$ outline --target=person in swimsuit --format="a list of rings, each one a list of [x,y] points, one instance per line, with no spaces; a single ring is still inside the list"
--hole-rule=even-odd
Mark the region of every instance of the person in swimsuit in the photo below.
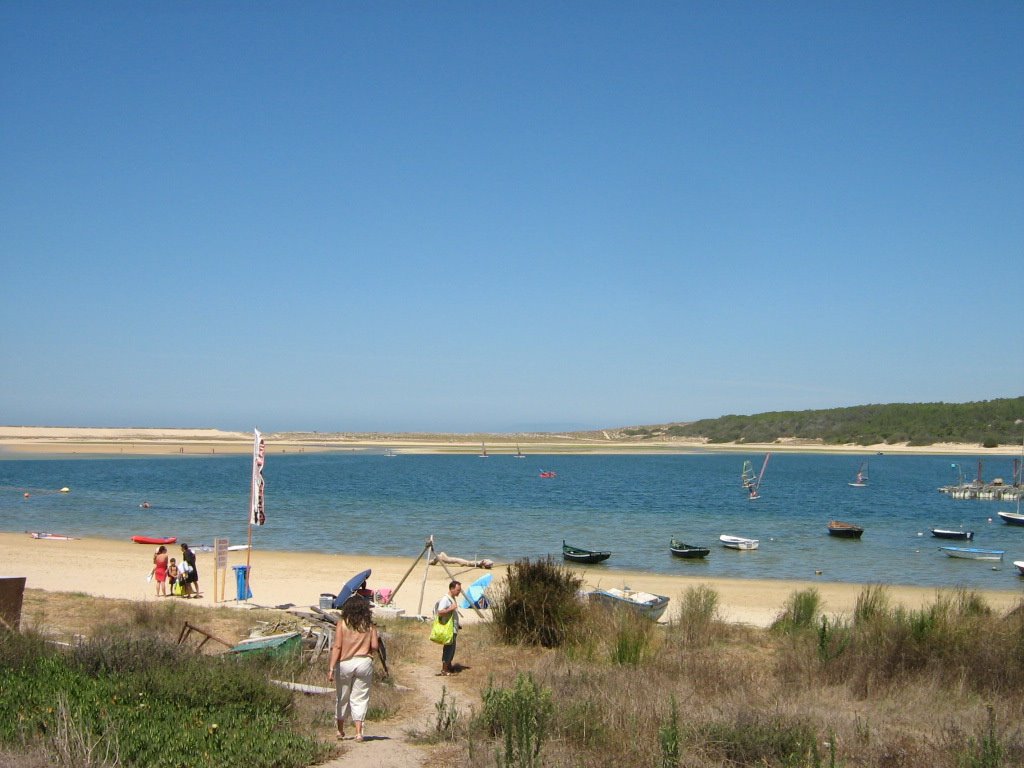
[[[167,596],[167,589],[168,557],[167,550],[164,545],[160,545],[153,557],[153,561],[154,567],[153,572],[156,582],[156,596]]]

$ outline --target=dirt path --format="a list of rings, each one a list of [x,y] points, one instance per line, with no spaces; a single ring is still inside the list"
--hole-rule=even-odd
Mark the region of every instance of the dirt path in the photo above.
[[[402,667],[400,683],[412,689],[406,697],[399,715],[384,721],[367,722],[365,726],[366,741],[360,743],[345,741],[346,753],[322,765],[318,768],[410,768],[436,764],[436,753],[445,747],[413,743],[412,732],[433,732],[436,721],[436,704],[441,698],[443,689],[453,690],[453,682],[458,678],[436,676],[439,666],[439,654],[435,646],[426,645],[418,649],[416,658]],[[464,697],[458,693],[458,700],[461,706]],[[350,724],[346,732],[354,733]]]

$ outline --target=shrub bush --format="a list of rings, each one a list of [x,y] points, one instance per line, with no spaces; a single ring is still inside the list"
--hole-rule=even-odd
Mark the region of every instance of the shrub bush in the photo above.
[[[549,557],[532,561],[528,558],[513,563],[508,570],[505,585],[492,602],[493,625],[503,642],[554,647],[560,646],[573,639],[581,624],[585,605],[578,598],[583,579]]]

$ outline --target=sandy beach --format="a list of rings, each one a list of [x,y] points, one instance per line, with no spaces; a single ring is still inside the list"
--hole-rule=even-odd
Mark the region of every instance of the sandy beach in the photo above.
[[[203,597],[193,602],[204,605],[304,608],[318,604],[320,593],[335,593],[348,578],[369,567],[373,571],[370,588],[395,587],[408,574],[393,603],[409,616],[430,612],[432,603],[446,592],[449,575],[438,565],[427,567],[423,559],[412,568],[417,552],[405,558],[264,551],[254,550],[250,556],[252,599],[245,603],[237,602],[234,566],[246,564],[246,551],[230,552],[225,584],[226,602],[213,602],[214,561],[212,553],[196,553]],[[74,591],[102,597],[141,600],[174,599],[155,597],[155,585],[147,581],[155,546],[95,538],[66,541],[35,540],[23,533],[0,533],[0,576],[25,576],[27,588],[51,591]],[[615,583],[601,583],[603,587],[623,585],[673,598],[666,620],[672,617],[681,596],[688,588],[702,583],[718,591],[722,616],[729,621],[767,627],[780,612],[793,591],[815,587],[822,598],[824,610],[831,615],[850,615],[863,586],[852,584],[771,580],[708,579],[623,571],[614,573]],[[890,588],[893,601],[913,609],[932,602],[937,592],[932,588],[897,586]],[[1003,613],[1017,605],[1022,598],[1019,590],[981,592],[991,607]],[[467,585],[486,571],[448,565],[453,575]],[[585,569],[579,571],[589,587],[597,586]],[[492,569],[498,582],[505,576],[502,564]],[[169,554],[180,556],[180,547],[171,544]],[[479,620],[471,614],[466,622]]]
[[[491,454],[514,453],[519,449],[528,454],[617,454],[684,453],[702,450],[755,452],[903,453],[925,455],[1016,455],[1020,449],[1012,445],[984,448],[975,444],[946,443],[924,446],[888,445],[826,445],[814,440],[787,439],[768,444],[710,444],[704,441],[672,438],[659,440],[631,438],[605,432],[594,433],[456,434],[282,432],[264,434],[267,453],[297,453],[327,451],[393,450],[397,453],[478,453],[483,442]],[[193,455],[244,454],[252,451],[253,435],[249,432],[235,432],[209,428],[198,429],[160,428],[107,428],[0,426],[0,455],[60,454],[65,455]]]

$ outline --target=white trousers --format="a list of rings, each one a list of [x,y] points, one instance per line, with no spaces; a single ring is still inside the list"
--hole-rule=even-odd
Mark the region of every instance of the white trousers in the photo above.
[[[335,670],[335,679],[337,695],[336,702],[336,720],[343,722],[350,716],[353,721],[364,721],[368,707],[370,686],[373,670],[371,657],[360,656],[338,663]]]

